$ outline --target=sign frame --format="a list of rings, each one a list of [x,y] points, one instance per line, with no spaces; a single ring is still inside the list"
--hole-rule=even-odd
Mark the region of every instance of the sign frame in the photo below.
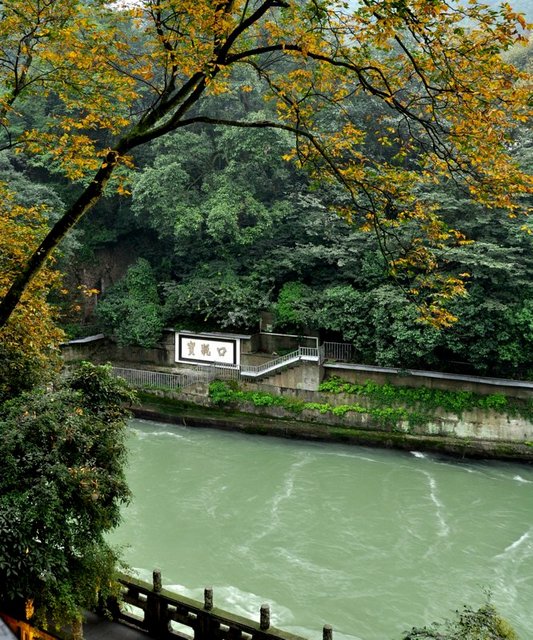
[[[240,340],[234,337],[187,333],[183,332],[175,332],[175,362],[199,365],[214,365],[238,368],[240,364]],[[201,350],[198,353],[196,347]]]

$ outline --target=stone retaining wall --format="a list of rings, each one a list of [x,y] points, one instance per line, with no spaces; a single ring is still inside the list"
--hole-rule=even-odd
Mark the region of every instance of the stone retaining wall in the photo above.
[[[331,412],[323,413],[316,409],[305,409],[300,412],[293,412],[281,406],[256,406],[251,402],[245,402],[237,406],[227,407],[228,411],[241,411],[255,416],[319,424],[328,426],[388,432],[392,431],[414,435],[449,437],[465,439],[502,442],[533,443],[533,423],[520,415],[509,415],[491,410],[482,409],[466,410],[459,415],[439,409],[433,410],[431,418],[423,424],[410,425],[405,419],[392,426],[385,426],[370,414],[349,411],[342,415],[336,415]],[[337,394],[290,389],[285,389],[280,395],[302,401],[336,406],[347,405],[356,403],[371,410],[372,406],[368,398],[345,394]],[[208,387],[203,384],[197,384],[181,392],[158,392],[161,396],[192,403],[209,408],[213,406],[208,396]],[[248,383],[239,385],[243,390],[268,392],[276,395],[277,387]],[[400,403],[390,406],[401,407]]]

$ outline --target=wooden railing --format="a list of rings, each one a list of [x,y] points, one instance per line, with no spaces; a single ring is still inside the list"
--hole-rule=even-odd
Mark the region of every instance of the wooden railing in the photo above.
[[[111,608],[115,621],[127,624],[145,632],[150,636],[162,640],[306,640],[302,637],[270,626],[270,607],[266,604],[261,606],[257,622],[225,611],[214,606],[212,588],[204,589],[204,603],[174,593],[162,588],[161,575],[159,571],[153,571],[153,585],[124,574],[119,574],[119,580],[123,587],[122,599],[124,604],[116,604]],[[332,640],[332,628],[327,624],[323,629],[323,640]]]
[[[20,620],[3,613],[0,613],[0,622],[4,622],[7,628],[0,625],[0,640],[57,640],[57,637],[51,635],[30,625],[28,622]],[[13,635],[7,635],[7,629],[11,631]]]

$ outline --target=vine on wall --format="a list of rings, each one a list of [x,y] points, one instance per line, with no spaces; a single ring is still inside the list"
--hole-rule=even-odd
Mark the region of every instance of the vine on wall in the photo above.
[[[363,384],[353,384],[335,376],[323,382],[319,387],[319,391],[324,393],[353,395],[355,402],[343,404],[325,402],[310,402],[261,391],[242,391],[235,382],[216,380],[211,383],[209,389],[209,396],[213,404],[217,406],[237,405],[248,401],[257,407],[269,407],[278,406],[294,413],[300,413],[304,410],[312,410],[323,414],[330,413],[341,418],[349,412],[367,414],[382,427],[396,428],[402,422],[406,422],[411,427],[428,424],[440,410],[461,416],[464,411],[475,410],[491,410],[500,414],[519,415],[528,420],[533,420],[533,398],[525,403],[501,394],[482,395],[464,391],[448,391],[425,388],[413,388],[367,382]],[[365,399],[365,405],[356,401]]]

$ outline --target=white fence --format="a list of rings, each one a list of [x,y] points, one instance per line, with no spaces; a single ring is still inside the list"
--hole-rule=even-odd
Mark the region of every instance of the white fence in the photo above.
[[[349,362],[353,361],[355,354],[355,350],[352,344],[346,343],[328,342],[324,342],[323,346],[325,359],[343,362]]]
[[[146,370],[112,367],[113,375],[121,377],[128,381],[132,386],[142,388],[161,388],[177,390],[201,382],[206,383],[214,378],[209,378],[209,371],[196,371],[181,373],[168,373]]]
[[[298,349],[285,355],[269,361],[261,365],[242,365],[240,370],[241,376],[257,378],[268,374],[277,372],[279,370],[302,361],[313,361],[319,363],[321,359],[322,348],[299,347]]]
[[[127,380],[132,386],[140,388],[159,388],[176,390],[185,388],[194,384],[201,383],[207,384],[215,379],[232,380],[239,380],[243,378],[252,378],[257,379],[277,372],[294,364],[304,361],[320,363],[323,358],[323,348],[318,348],[299,347],[297,350],[260,365],[243,365],[239,368],[221,365],[212,365],[181,373],[173,373],[159,372],[150,370],[113,367],[113,374]]]

